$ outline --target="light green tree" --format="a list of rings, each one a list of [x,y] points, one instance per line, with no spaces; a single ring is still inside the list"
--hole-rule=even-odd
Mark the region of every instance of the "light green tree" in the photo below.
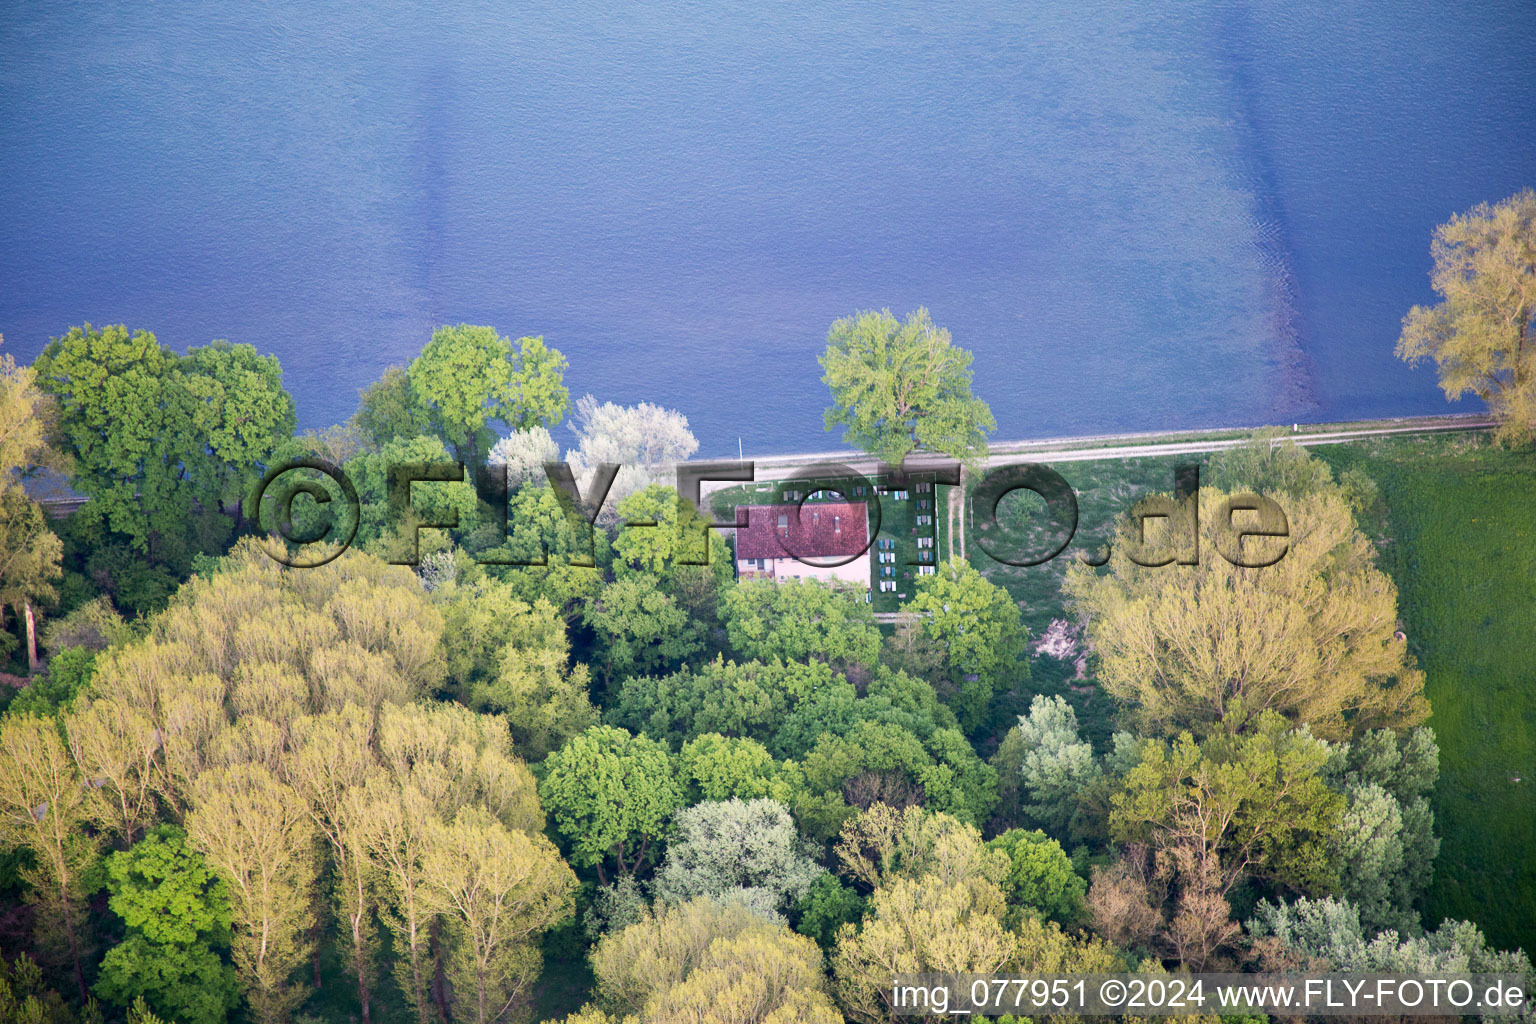
[[[519,753],[538,761],[571,736],[596,723],[597,715],[588,698],[589,674],[586,665],[571,663],[566,624],[546,598],[538,597],[530,604],[517,598],[508,584],[488,579],[462,585],[455,583],[440,588],[435,594],[445,613],[445,633],[457,639],[447,650],[450,678],[460,699],[475,709],[505,715]]]
[[[1003,687],[1016,686],[1028,679],[1028,664],[1020,661],[1028,635],[1018,607],[1006,590],[990,582],[967,562],[957,559],[938,565],[935,573],[918,578],[915,594],[903,609],[922,616],[920,628],[943,653],[948,677],[948,701],[965,729],[975,729],[984,720],[992,694]]]
[[[174,1020],[220,1022],[238,1005],[238,990],[233,968],[223,962],[218,951],[228,944],[232,922],[226,886],[187,843],[183,832],[173,826],[160,826],[129,849],[109,856],[106,863],[111,908],[129,930],[124,940],[109,950],[103,961],[95,991],[110,1002],[126,1008],[142,997],[154,1012]]]
[[[793,797],[793,777],[783,772],[765,747],[754,739],[722,736],[717,733],[706,733],[683,744],[678,760],[681,777],[689,787],[690,795],[709,801],[770,797],[786,803]]]
[[[870,909],[861,927],[845,923],[839,930],[833,968],[840,1004],[849,1020],[874,1024],[896,1018],[890,1002],[892,977],[899,974],[929,972],[990,974],[1005,969],[1015,959],[1017,943],[1002,921],[1005,911],[1003,893],[995,882],[979,878],[960,880],[935,872],[915,876],[899,875],[876,890],[870,900]]]
[[[863,312],[834,322],[828,334],[828,347],[819,360],[834,403],[824,416],[827,430],[843,425],[846,441],[897,467],[910,452],[923,447],[973,464],[987,455],[985,434],[997,426],[987,405],[972,395],[972,353],[952,345],[948,330],[934,326],[926,309],[919,309],[900,322],[888,310]]]
[[[837,666],[857,666],[869,670],[877,663],[881,638],[870,606],[851,587],[808,581],[745,580],[726,592],[721,607],[730,644],[744,657],[761,661],[780,659],[787,662],[822,661]]]
[[[25,623],[29,667],[37,666],[35,604],[55,598],[53,581],[61,575],[62,542],[48,527],[42,509],[25,494],[18,474],[40,464],[63,464],[46,438],[51,402],[37,386],[32,368],[18,367],[8,354],[0,354],[0,654],[9,648],[11,638],[4,621],[5,610],[10,609]]]
[[[1496,204],[1480,204],[1435,228],[1431,251],[1435,263],[1430,282],[1443,301],[1433,306],[1414,306],[1405,317],[1396,355],[1412,364],[1431,358],[1438,366],[1440,387],[1452,401],[1469,392],[1484,400],[1499,423],[1498,436],[1507,442],[1526,443],[1536,437],[1536,191],[1528,188]]]
[[[487,424],[499,421],[516,431],[559,423],[570,401],[562,378],[568,363],[558,351],[547,346],[541,337],[524,337],[514,342],[499,335],[493,327],[462,324],[437,328],[429,342],[408,370],[411,391],[432,424],[460,461],[473,468],[483,464],[492,444]]]
[[[571,850],[571,860],[579,866],[595,866],[604,885],[608,880],[602,864],[609,858],[620,874],[630,874],[644,864],[654,842],[663,835],[684,796],[667,749],[645,736],[634,737],[622,729],[598,725],[572,738],[548,759],[539,793],[556,829]]]
[[[234,960],[256,1018],[266,1024],[285,1020],[303,998],[303,989],[290,983],[290,977],[309,954],[313,908],[311,896],[317,868],[313,826],[304,799],[261,765],[249,764],[203,773],[196,781],[193,811],[187,816],[188,837],[228,886],[234,925]]]
[[[568,1019],[568,1024],[618,1024],[622,1019],[648,1024],[685,1020],[706,1024],[765,1024],[769,1021],[808,1024],[839,1024],[841,1019],[825,991],[821,952],[813,941],[759,915],[740,903],[700,899],[667,908],[603,937],[590,954],[599,1003]]]
[[[95,857],[97,841],[85,828],[85,787],[54,722],[46,717],[8,715],[0,719],[0,840],[8,847],[22,847],[31,852],[34,866],[24,873],[37,906],[36,927],[42,948],[64,947],[63,961],[71,965],[81,1001],[88,998],[82,962],[84,945],[83,874]]]
[[[430,830],[421,861],[427,897],[447,923],[447,938],[452,947],[447,969],[455,992],[453,1020],[487,1024],[504,1020],[526,998],[529,986],[538,976],[542,960],[536,941],[547,928],[573,913],[576,878],[547,838],[510,828],[479,807],[464,807],[450,824]]]
[[[1285,502],[1288,533],[1282,558],[1272,564],[1243,569],[1222,556],[1226,493],[1210,488],[1201,491],[1201,557],[1198,565],[1169,568],[1137,565],[1128,553],[1138,540],[1135,522],[1121,524],[1106,574],[1079,564],[1068,569],[1066,588],[1078,613],[1085,619],[1101,686],[1124,705],[1126,717],[1142,728],[1165,733],[1245,730],[1266,710],[1279,712],[1328,738],[1342,738],[1373,727],[1414,725],[1428,715],[1421,674],[1403,645],[1394,640],[1398,596],[1392,580],[1376,566],[1371,542],[1359,532],[1345,500],[1332,488]],[[1262,551],[1245,547],[1249,557],[1269,558],[1275,541]]]
[[[1267,495],[1300,498],[1319,492],[1333,482],[1332,472],[1326,463],[1315,457],[1284,428],[1270,427],[1254,432],[1247,442],[1239,446],[1213,453],[1209,463],[1209,481],[1213,486],[1229,493],[1252,491]]]

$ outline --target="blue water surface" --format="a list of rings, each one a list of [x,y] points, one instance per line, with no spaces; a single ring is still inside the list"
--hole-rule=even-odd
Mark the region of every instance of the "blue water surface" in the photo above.
[[[1411,371],[1391,356],[1403,312],[1428,299],[1429,231],[1453,212],[1536,183],[1536,19],[1527,0],[1456,3],[1134,3],[764,3],[498,4],[452,0],[396,5],[77,1],[0,7],[0,333],[21,360],[80,321],[146,327],[177,349],[225,337],[280,355],[304,426],[324,426],[351,413],[358,388],[419,351],[436,323],[485,322],[511,335],[540,334],[569,357],[572,391],[628,403],[646,399],[685,411],[708,454],[827,449],[818,356],[831,320],[859,308],[924,306],[976,355],[977,391],[993,405],[1004,438],[1444,411],[1430,370]]]

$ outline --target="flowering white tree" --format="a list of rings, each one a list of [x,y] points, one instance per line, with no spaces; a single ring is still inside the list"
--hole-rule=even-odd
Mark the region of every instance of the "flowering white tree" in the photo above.
[[[515,433],[498,441],[489,454],[489,462],[494,465],[505,465],[507,469],[508,485],[514,487],[530,481],[541,483],[544,479],[543,463],[557,460],[559,456],[559,447],[548,430],[540,425]]]
[[[617,463],[621,469],[610,490],[603,511],[605,517],[613,517],[619,501],[653,483],[670,483],[668,472],[671,466],[690,457],[700,445],[689,429],[687,418],[681,413],[644,402],[630,408],[610,402],[599,403],[592,395],[586,395],[576,403],[572,428],[578,436],[578,448],[568,456],[573,471],[581,480],[584,493],[591,480],[592,469],[600,463]]]

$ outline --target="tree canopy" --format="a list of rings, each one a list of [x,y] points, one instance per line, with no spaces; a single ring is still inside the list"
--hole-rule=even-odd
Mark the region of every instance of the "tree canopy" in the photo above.
[[[1358,530],[1344,500],[1333,488],[1287,502],[1288,534],[1286,551],[1276,564],[1244,569],[1217,555],[1225,493],[1208,488],[1200,492],[1202,557],[1198,565],[1178,567],[1178,573],[1137,565],[1128,554],[1138,527],[1127,521],[1116,534],[1107,574],[1077,564],[1068,570],[1066,590],[1086,624],[1104,689],[1123,704],[1129,721],[1158,732],[1244,730],[1266,709],[1281,712],[1325,737],[1341,738],[1372,727],[1414,725],[1427,715],[1422,676],[1402,643],[1396,641],[1397,589],[1375,563],[1371,544]]]
[[[61,461],[47,437],[51,402],[36,385],[33,368],[17,366],[9,354],[0,354],[0,654],[7,652],[12,639],[5,627],[4,615],[7,608],[24,617],[36,602],[51,600],[57,595],[53,584],[61,575],[62,543],[48,527],[41,507],[29,498],[22,486],[21,473],[37,466]],[[36,662],[35,634],[29,634],[29,662]]]
[[[631,873],[644,864],[653,844],[666,832],[673,814],[680,808],[683,794],[668,750],[651,739],[609,726],[595,726],[572,738],[549,758],[539,790],[555,827],[570,849],[574,864],[597,867],[606,882],[601,865],[610,856],[621,874]]]
[[[986,434],[997,426],[986,403],[972,396],[972,354],[953,345],[948,330],[934,325],[926,309],[919,309],[900,321],[888,310],[861,312],[833,323],[828,334],[828,345],[820,360],[833,402],[825,415],[826,428],[845,427],[845,440],[897,467],[908,454],[920,447],[971,463],[986,455]]]
[[[593,950],[591,961],[600,1003],[570,1018],[567,1024],[616,1024],[627,1019],[650,1024],[686,1019],[705,1024],[759,1024],[794,1021],[806,1024],[839,1024],[841,1018],[825,990],[821,953],[813,941],[765,919],[738,902],[719,903],[703,898],[646,915],[641,921],[605,936]]]
[[[431,425],[465,465],[477,467],[484,462],[491,446],[487,424],[498,420],[515,431],[558,424],[569,404],[569,394],[562,381],[567,360],[540,337],[523,337],[514,342],[499,335],[493,327],[461,324],[439,327],[408,370],[410,393]]]
[[[1431,249],[1434,265],[1429,279],[1442,300],[1434,306],[1414,306],[1404,318],[1396,354],[1413,365],[1428,358],[1436,363],[1442,390],[1453,400],[1470,393],[1483,400],[1499,423],[1499,437],[1523,444],[1536,438],[1536,191],[1528,188],[1496,204],[1483,203],[1435,228]]]
[[[138,550],[149,551],[154,540],[184,534],[193,501],[238,501],[280,443],[290,437],[294,423],[293,403],[282,387],[281,370],[274,356],[259,356],[251,346],[218,342],[180,357],[146,332],[115,325],[96,330],[87,323],[52,341],[34,363],[38,386],[57,398],[61,431],[74,454],[74,486],[92,499],[80,510],[87,520],[126,535]]]
[[[948,678],[947,697],[965,729],[974,729],[984,720],[994,691],[1028,680],[1028,663],[1019,661],[1029,633],[1022,623],[1019,609],[1006,590],[990,582],[968,562],[956,558],[937,566],[935,573],[917,578],[916,592],[903,609],[921,615],[920,628],[943,653]]]
[[[823,661],[836,666],[872,668],[879,657],[880,635],[870,607],[852,587],[826,584],[816,581],[743,580],[724,594],[722,609],[728,637],[734,649],[750,660]]]

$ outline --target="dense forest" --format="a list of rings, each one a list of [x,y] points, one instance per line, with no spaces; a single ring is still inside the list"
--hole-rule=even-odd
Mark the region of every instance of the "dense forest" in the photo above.
[[[1380,499],[1367,475],[1338,475],[1303,449],[1268,437],[1209,460],[1202,508],[1249,490],[1276,498],[1289,518],[1286,557],[1264,569],[1236,566],[1203,520],[1199,564],[1150,567],[1130,560],[1132,519],[1103,566],[1073,565],[1062,588],[1073,619],[1032,637],[1008,593],[963,559],[911,580],[906,620],[879,624],[861,588],[736,577],[727,540],[676,498],[669,468],[699,448],[680,412],[569,398],[559,351],[472,325],[437,329],[418,358],[366,389],[349,424],[300,435],[276,359],[220,341],[178,356],[145,331],[84,326],[57,338],[30,368],[3,363],[0,589],[9,662],[0,727],[0,1021],[261,1021],[887,1021],[894,973],[1262,969],[1532,971],[1523,953],[1491,949],[1474,922],[1422,920],[1421,901],[1439,846],[1429,800],[1440,769],[1420,672],[1398,633],[1397,594],[1359,520]],[[859,445],[898,461],[917,446],[975,461],[991,415],[970,393],[969,357],[925,318],[867,314],[834,324],[825,361],[836,423]],[[252,502],[264,473],[306,457],[341,465],[360,496],[351,543],[300,569],[282,564],[274,516],[321,538],[326,501]],[[594,522],[573,514],[542,470],[560,457],[585,481],[604,463],[623,466]],[[65,518],[50,519],[25,485],[46,469],[89,499]],[[392,466],[456,462],[463,477],[412,486],[409,506],[389,502]],[[1073,686],[1036,686],[1030,661],[1083,651]],[[900,409],[872,409],[870,396],[893,390],[869,368],[925,381]],[[491,508],[473,479],[486,466],[506,473],[506,508]],[[1086,693],[1105,695],[1113,713],[1088,723]]]

